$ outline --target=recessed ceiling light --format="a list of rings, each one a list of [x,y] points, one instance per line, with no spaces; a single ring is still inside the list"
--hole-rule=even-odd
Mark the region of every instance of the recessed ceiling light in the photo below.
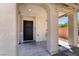
[[[31,11],[31,9],[28,9],[28,11]]]

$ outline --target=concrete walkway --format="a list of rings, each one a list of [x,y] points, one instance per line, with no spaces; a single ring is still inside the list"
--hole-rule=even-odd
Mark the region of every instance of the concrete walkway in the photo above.
[[[19,44],[19,56],[49,56],[50,55],[47,51],[45,46],[44,47],[45,44],[45,42],[41,42],[35,43],[37,42],[30,42],[32,43]],[[44,45],[42,45],[43,43]]]
[[[48,52],[46,46],[46,41],[41,41],[43,42],[36,42],[38,43],[34,42],[27,43],[21,44],[20,43],[18,47],[19,49],[18,53],[19,55],[20,56],[51,56]],[[79,56],[79,48],[74,47],[72,48],[69,47],[68,43],[63,41],[62,38],[59,38],[59,49],[60,49],[59,53],[58,53],[52,56]]]

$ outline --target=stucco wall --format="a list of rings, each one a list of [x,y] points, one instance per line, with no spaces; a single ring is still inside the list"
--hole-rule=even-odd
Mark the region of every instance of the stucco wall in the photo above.
[[[16,4],[15,4],[9,3],[11,4],[7,3],[3,4],[4,3],[0,4],[0,55],[16,55]]]
[[[46,17],[38,16],[36,18],[36,41],[42,41],[46,40],[46,36],[47,24]]]

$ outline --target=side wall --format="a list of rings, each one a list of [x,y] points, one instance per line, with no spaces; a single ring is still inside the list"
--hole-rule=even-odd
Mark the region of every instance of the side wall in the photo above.
[[[47,25],[46,17],[42,16],[37,16],[36,19],[36,41],[43,41],[47,40],[46,37]]]
[[[16,4],[8,3],[2,4],[4,3],[0,4],[0,55],[16,55]]]

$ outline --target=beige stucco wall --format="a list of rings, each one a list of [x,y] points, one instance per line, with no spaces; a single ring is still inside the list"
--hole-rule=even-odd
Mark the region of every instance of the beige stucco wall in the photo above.
[[[46,17],[42,16],[44,17],[40,16],[37,16],[36,19],[36,41],[42,41],[46,40],[46,36],[47,24]]]
[[[16,55],[16,4],[8,3],[2,4],[4,3],[0,4],[0,55]]]

